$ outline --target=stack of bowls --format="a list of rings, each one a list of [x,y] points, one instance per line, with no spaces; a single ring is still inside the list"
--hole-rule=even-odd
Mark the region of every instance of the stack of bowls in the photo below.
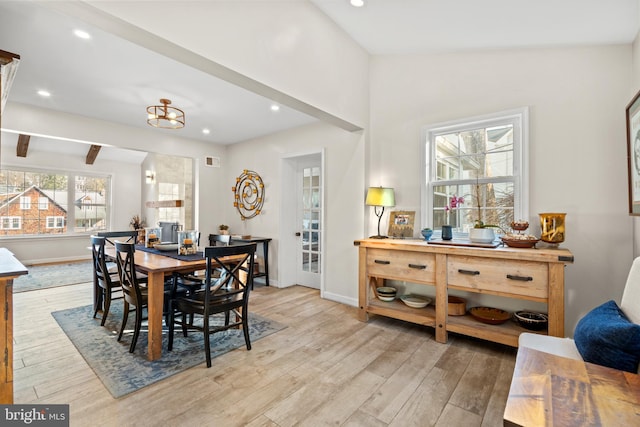
[[[392,301],[395,299],[397,291],[396,288],[390,287],[378,287],[377,290],[378,298],[383,301],[388,302]]]

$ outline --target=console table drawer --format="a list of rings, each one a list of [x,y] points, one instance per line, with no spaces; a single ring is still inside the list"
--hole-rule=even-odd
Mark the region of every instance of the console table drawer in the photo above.
[[[411,251],[388,250],[382,249],[369,249],[367,252],[367,271],[370,276],[377,277],[398,278],[402,280],[434,283],[435,279],[435,256],[434,254]]]
[[[454,286],[471,290],[486,291],[497,293],[513,294],[538,298],[548,298],[548,264],[543,262],[489,259],[485,258],[461,256],[449,256],[447,260],[447,281],[449,286]]]

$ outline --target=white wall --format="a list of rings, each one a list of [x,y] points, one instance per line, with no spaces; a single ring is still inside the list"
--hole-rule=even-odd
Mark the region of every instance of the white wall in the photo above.
[[[640,32],[634,41],[632,48],[633,55],[632,78],[631,87],[628,94],[628,101],[630,102],[633,97],[640,89]],[[634,247],[633,252],[635,257],[640,256],[640,217],[634,216],[633,223]]]
[[[609,299],[619,300],[632,259],[632,224],[627,212],[626,140],[624,110],[630,98],[631,72],[631,45],[591,48],[475,52],[418,56],[380,56],[371,59],[371,119],[370,184],[391,186],[396,189],[396,208],[416,210],[416,218],[420,218],[420,132],[423,125],[507,110],[524,106],[530,106],[530,222],[539,233],[538,212],[552,211],[567,212],[567,240],[562,246],[569,248],[575,256],[575,263],[566,267],[566,333],[571,335],[578,320],[590,309]]]
[[[232,233],[250,234],[256,236],[272,237],[270,257],[271,280],[278,282],[280,201],[282,197],[281,161],[284,157],[307,154],[312,151],[325,150],[325,245],[324,251],[326,267],[324,274],[325,285],[324,297],[357,305],[357,250],[353,245],[354,240],[362,238],[363,220],[362,216],[364,177],[364,137],[359,133],[350,133],[329,125],[314,124],[230,146],[228,150],[226,181],[229,189],[222,201],[225,207],[225,216]],[[233,194],[231,188],[244,169],[253,170],[261,176],[265,184],[265,201],[262,214],[243,222],[233,206]]]

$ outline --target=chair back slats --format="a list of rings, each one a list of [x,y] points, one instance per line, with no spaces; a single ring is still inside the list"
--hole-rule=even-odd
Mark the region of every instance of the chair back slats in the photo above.
[[[115,241],[116,255],[116,261],[120,283],[121,284],[125,300],[130,304],[140,308],[144,303],[136,274],[134,257],[135,247],[133,243],[130,243]]]
[[[205,296],[204,305],[209,304],[216,292],[222,288],[226,289],[225,296],[240,293],[245,293],[247,300],[253,279],[253,269],[256,247],[255,243],[243,245],[206,247],[204,255],[207,260],[207,266],[205,280]],[[240,260],[236,260],[231,264],[223,258],[225,257],[243,255]],[[221,271],[219,278],[214,279],[213,274],[215,270]],[[234,287],[238,290],[235,291],[229,290]]]
[[[127,231],[121,231],[99,232],[98,231],[97,236],[101,237],[105,237],[106,241],[107,242],[112,245],[116,244],[114,238],[124,238],[119,240],[129,243],[136,243],[138,235],[138,230],[129,230]]]
[[[105,247],[105,237],[91,236],[92,254],[94,273],[98,285],[108,291],[113,286],[111,274],[109,274],[106,262]]]

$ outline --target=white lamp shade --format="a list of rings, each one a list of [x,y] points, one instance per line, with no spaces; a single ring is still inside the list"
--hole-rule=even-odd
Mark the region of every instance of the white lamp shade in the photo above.
[[[393,188],[377,187],[369,187],[367,192],[366,201],[366,205],[373,206],[381,206],[388,207],[395,206],[395,197]]]

